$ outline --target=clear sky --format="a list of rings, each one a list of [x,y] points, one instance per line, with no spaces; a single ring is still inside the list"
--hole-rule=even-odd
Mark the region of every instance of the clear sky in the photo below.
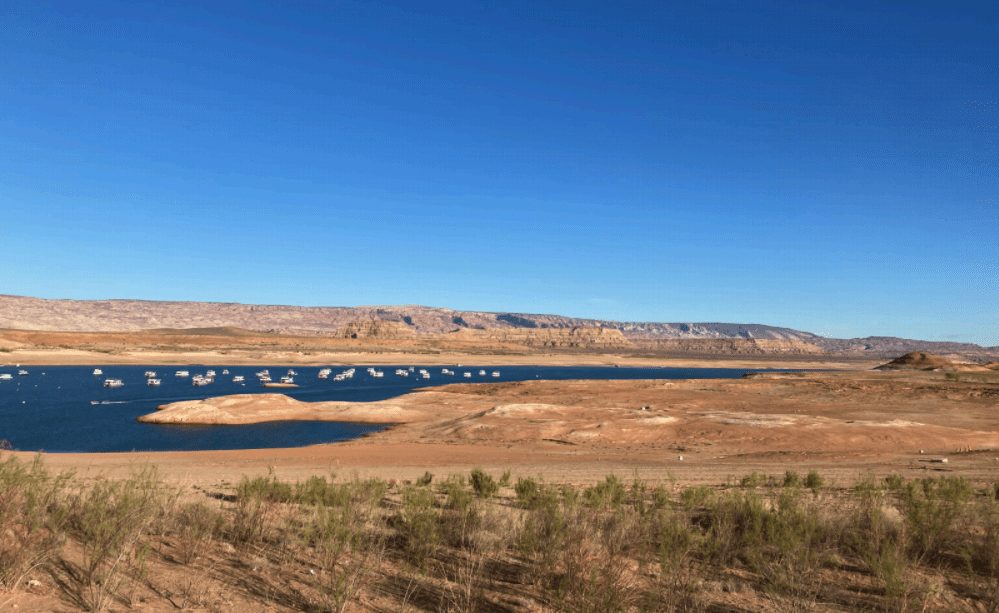
[[[124,297],[316,305],[421,304],[468,309],[543,312],[627,320],[755,322],[789,326],[835,336],[892,335],[999,345],[999,2],[977,2],[472,2],[59,2],[4,0],[0,13],[0,293],[79,298]]]

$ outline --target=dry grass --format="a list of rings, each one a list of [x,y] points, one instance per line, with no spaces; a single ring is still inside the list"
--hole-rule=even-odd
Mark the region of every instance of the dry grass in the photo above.
[[[42,607],[92,610],[162,608],[229,608],[325,611],[398,610],[494,611],[532,609],[563,611],[694,611],[723,608],[923,610],[934,609],[995,611],[999,603],[999,506],[995,484],[972,484],[959,478],[866,480],[846,489],[823,485],[821,475],[749,475],[736,486],[685,488],[611,476],[586,488],[529,478],[495,477],[483,471],[409,484],[317,477],[292,484],[272,475],[244,479],[230,492],[211,497],[166,489],[151,470],[140,470],[128,479],[87,483],[49,474],[39,462],[30,465],[8,459],[0,463],[0,605],[19,595]],[[43,594],[24,591],[28,578],[58,587]]]

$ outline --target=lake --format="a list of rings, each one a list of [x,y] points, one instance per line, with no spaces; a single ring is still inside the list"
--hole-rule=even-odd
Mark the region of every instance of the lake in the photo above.
[[[288,370],[288,366],[229,366],[230,375],[222,375],[223,366],[28,366],[28,376],[16,376],[17,368],[0,366],[0,372],[14,375],[13,380],[0,380],[0,438],[19,451],[82,452],[204,450],[293,447],[349,440],[384,429],[382,425],[292,421],[232,426],[163,425],[140,423],[135,419],[166,403],[240,393],[283,393],[300,400],[376,401],[394,397],[414,388],[455,383],[583,379],[687,379],[738,378],[754,370],[711,368],[556,367],[524,366],[447,366],[456,376],[441,375],[442,366],[426,367],[432,377],[426,381],[414,373],[404,378],[393,373],[410,365],[378,366],[384,377],[373,377],[360,365],[351,380],[318,379],[319,367],[295,366],[297,389],[268,389],[259,383],[254,373],[267,367],[275,381]],[[185,369],[193,376],[210,368],[217,371],[216,383],[195,388],[190,378],[175,377],[175,371]],[[163,383],[158,387],[146,386],[144,371],[155,370]],[[105,378],[120,378],[125,385],[119,388],[103,388]],[[477,375],[480,369],[501,372],[498,378]],[[247,378],[244,384],[231,381],[237,374]],[[92,375],[94,367],[103,369],[103,376]],[[462,378],[464,371],[473,372],[473,379]],[[349,367],[333,367],[334,375]]]

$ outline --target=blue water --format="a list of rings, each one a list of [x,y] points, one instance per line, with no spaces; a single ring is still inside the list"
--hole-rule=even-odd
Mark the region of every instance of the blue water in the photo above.
[[[396,369],[408,366],[379,366],[384,378],[371,377],[361,365],[352,379],[340,382],[318,379],[319,367],[295,367],[297,389],[268,389],[259,383],[253,373],[268,367],[275,381],[288,370],[288,366],[257,366],[229,367],[230,375],[221,375],[222,366],[101,366],[104,376],[92,376],[93,366],[28,366],[29,375],[16,377],[16,368],[0,367],[0,373],[15,374],[14,381],[0,381],[0,440],[5,439],[14,449],[55,452],[94,452],[168,450],[208,450],[292,447],[348,440],[381,430],[385,426],[344,423],[291,421],[232,426],[162,425],[140,423],[135,419],[171,402],[238,393],[280,392],[304,401],[336,400],[373,401],[395,397],[413,388],[455,383],[517,381],[533,379],[633,379],[738,378],[751,371],[742,369],[492,366],[447,367],[457,372],[456,376],[441,375],[441,367],[427,367],[432,379],[419,379],[415,373],[403,378],[393,374]],[[211,368],[218,372],[215,384],[194,388],[190,378],[175,378],[175,370],[188,369],[192,376]],[[145,385],[144,371],[155,370],[162,381],[160,388]],[[104,378],[121,378],[126,386],[115,389],[103,388]],[[479,369],[501,371],[500,378],[478,376]],[[231,382],[234,375],[246,376],[245,385]],[[463,371],[472,371],[473,379],[462,378]],[[333,367],[333,375],[348,368]]]

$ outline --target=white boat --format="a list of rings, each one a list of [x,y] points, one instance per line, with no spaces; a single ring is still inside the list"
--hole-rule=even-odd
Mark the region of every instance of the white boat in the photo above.
[[[297,376],[298,374],[295,370],[291,369],[290,368],[287,372],[287,376],[294,377],[292,376]]]
[[[161,384],[161,379],[155,378],[150,378],[148,379],[147,380],[147,386],[160,386]]]
[[[263,370],[256,373],[254,374],[259,378],[261,378],[267,376],[269,377],[269,372],[268,368]]]
[[[223,369],[222,371],[222,375],[228,375],[230,374],[228,369]]]
[[[497,378],[501,376],[500,372],[498,371],[493,371],[491,374],[492,377]]]
[[[144,376],[148,379],[156,378],[158,374],[154,371],[148,370],[149,371],[145,371]]]
[[[205,386],[210,384],[214,382],[214,378],[200,375],[195,375],[192,379],[192,385],[197,386]]]
[[[103,371],[99,368],[95,368],[92,373],[93,376],[101,376],[103,375]]]
[[[119,379],[112,379],[110,378],[105,380],[103,386],[107,388],[119,388],[124,386],[123,380]]]
[[[0,373],[0,380],[11,380],[14,378],[12,374],[6,373]]]
[[[268,375],[263,375],[258,377],[259,381],[262,383],[267,383],[272,381],[271,377]]]
[[[283,376],[279,381],[283,384],[294,384],[294,378],[291,376]]]
[[[180,370],[176,371],[175,376],[178,377],[184,378],[190,376],[190,374],[188,370]]]
[[[207,370],[205,374],[206,377],[212,377],[212,378],[216,376],[216,371],[214,370]]]
[[[422,372],[420,375],[422,379],[430,379],[430,374],[427,372]]]
[[[470,372],[464,372],[463,375],[464,378],[470,378],[472,377],[472,373]]]
[[[479,376],[486,376],[486,374],[487,374],[485,370],[480,370],[478,373]]]
[[[27,370],[21,369],[17,371],[18,376],[25,376],[29,375],[29,372]]]
[[[241,375],[237,375],[233,377],[232,381],[235,383],[241,383],[245,381],[245,377]]]

